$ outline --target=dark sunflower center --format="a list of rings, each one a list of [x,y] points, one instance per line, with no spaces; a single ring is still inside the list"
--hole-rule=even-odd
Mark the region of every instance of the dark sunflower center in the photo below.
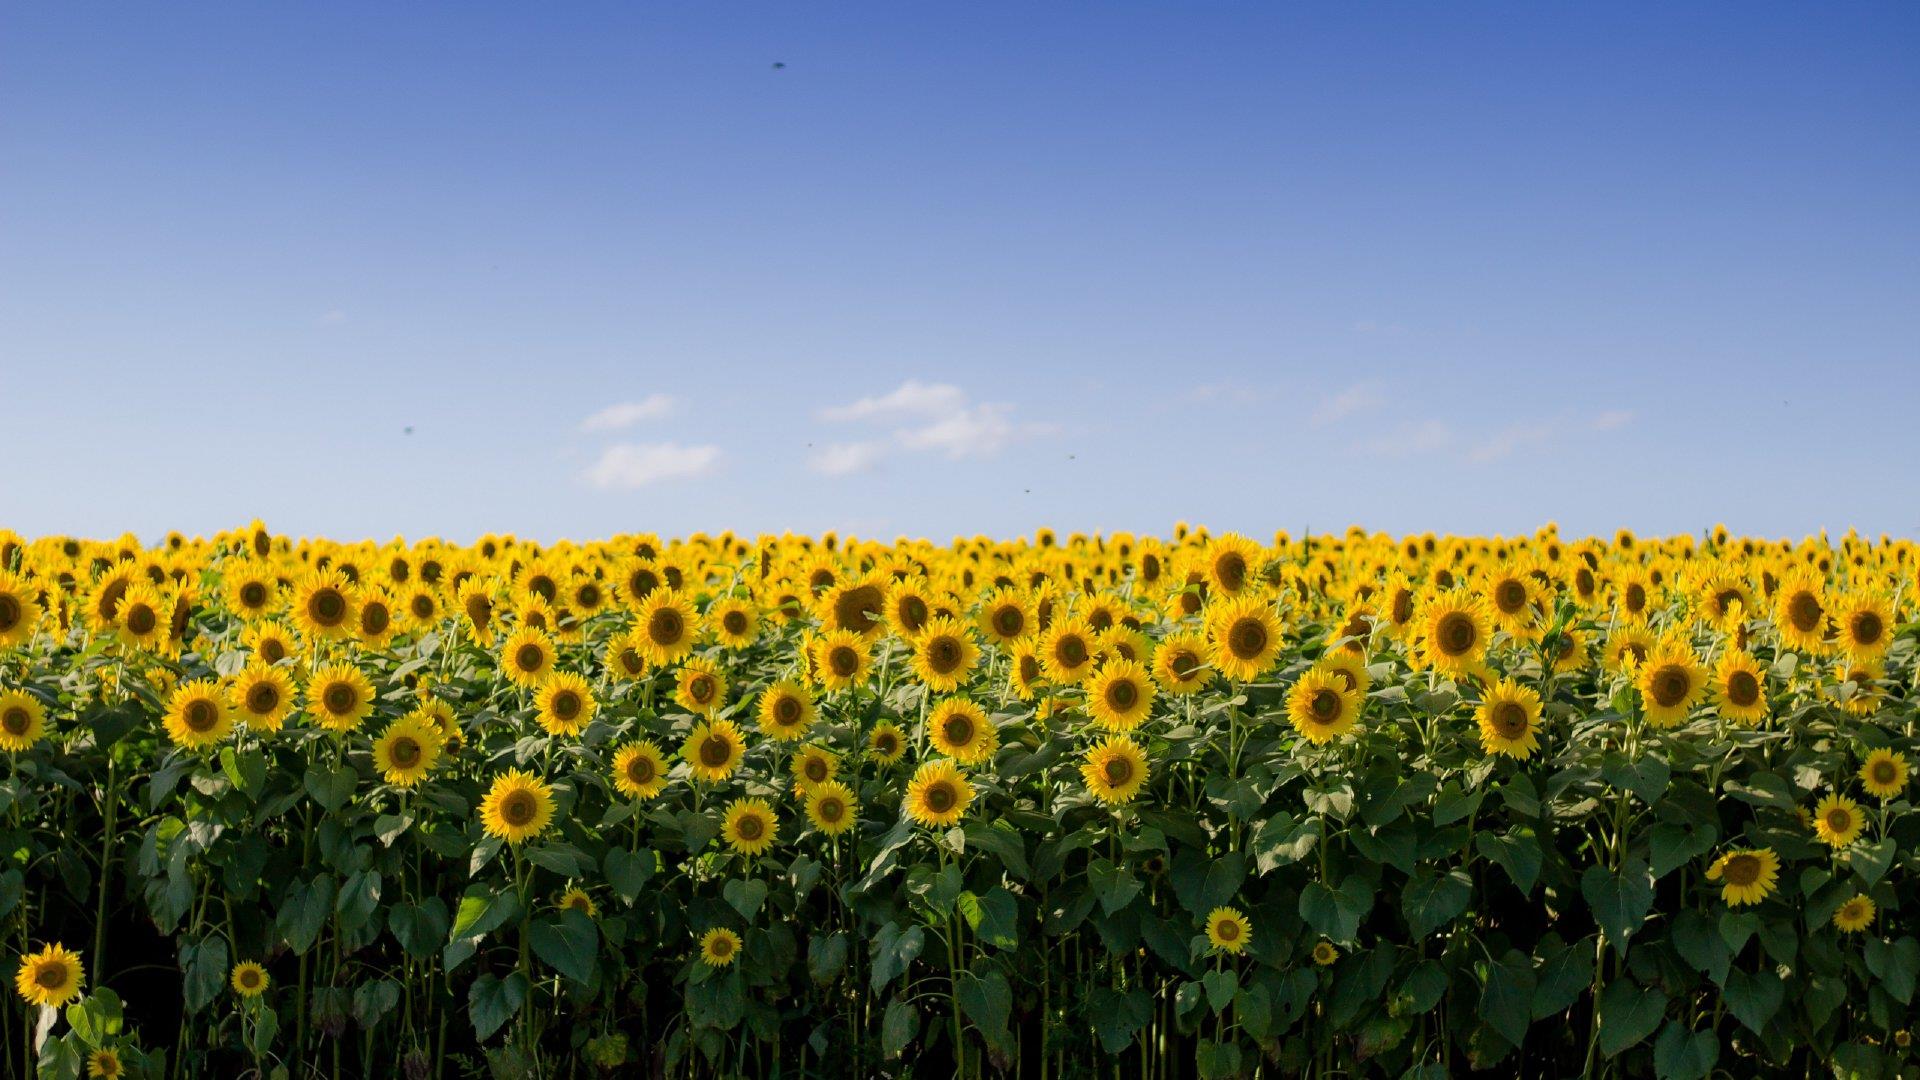
[[[806,778],[811,782],[819,783],[829,779],[829,771],[828,764],[824,759],[816,757],[808,760],[804,763],[803,772]]]
[[[925,600],[919,596],[909,595],[899,603],[899,613],[903,624],[909,631],[916,631],[925,625],[930,616],[930,610]]]
[[[1258,659],[1269,645],[1269,632],[1260,620],[1251,618],[1242,618],[1235,623],[1228,634],[1229,647],[1238,660],[1249,661]]]
[[[1129,679],[1119,679],[1111,683],[1106,689],[1105,698],[1107,704],[1117,711],[1127,711],[1134,707],[1140,696],[1139,688]]]
[[[1851,621],[1850,628],[1852,640],[1857,644],[1864,646],[1874,645],[1880,640],[1884,632],[1884,623],[1877,613],[1869,611],[1855,613]]]
[[[499,804],[499,813],[502,820],[512,827],[519,828],[528,826],[536,817],[538,806],[536,797],[532,792],[524,790],[515,790],[507,795]]]
[[[467,599],[465,603],[465,611],[470,621],[477,627],[484,628],[490,621],[492,610],[492,601],[484,596],[474,596]]]
[[[1309,701],[1309,710],[1318,722],[1326,723],[1338,718],[1342,710],[1342,699],[1337,692],[1329,688],[1321,688],[1314,693]]]
[[[630,596],[636,600],[643,599],[658,587],[658,577],[650,571],[645,569],[640,569],[631,574],[627,580],[627,590]]]
[[[867,584],[848,589],[834,603],[834,614],[837,628],[861,632],[866,631],[884,610],[884,595],[878,586]]]
[[[736,832],[741,839],[749,842],[759,840],[765,833],[765,825],[762,819],[756,814],[746,814],[739,819],[736,826]]]
[[[343,683],[335,683],[326,687],[322,696],[324,706],[331,713],[338,715],[347,713],[353,710],[357,704],[358,696],[355,688]]]
[[[520,646],[515,653],[515,665],[523,672],[537,672],[544,666],[546,654],[544,649],[539,644],[530,643]]]
[[[410,613],[417,619],[423,620],[430,619],[435,613],[434,601],[430,597],[424,594],[414,596],[410,602]]]
[[[1491,724],[1504,739],[1517,739],[1523,737],[1530,728],[1529,718],[1525,709],[1517,703],[1509,701],[1501,701],[1494,706],[1490,713]]]
[[[994,616],[993,622],[997,632],[1006,637],[1018,637],[1024,628],[1024,615],[1018,607],[1010,605],[1000,607]]]
[[[380,634],[386,632],[391,624],[391,614],[384,604],[370,604],[363,607],[361,622],[363,631],[369,634]]]
[[[1463,655],[1473,650],[1478,638],[1478,630],[1470,616],[1458,612],[1449,612],[1440,620],[1435,637],[1443,652],[1451,657]]]
[[[1063,638],[1056,647],[1056,657],[1068,668],[1078,667],[1087,661],[1089,654],[1085,641],[1077,635],[1070,635]]]
[[[533,575],[528,582],[529,590],[549,602],[553,602],[557,595],[557,584],[551,577],[544,575]]]
[[[256,714],[265,715],[277,709],[281,701],[281,694],[277,686],[269,682],[259,682],[250,686],[245,699],[249,711]]]
[[[783,696],[776,700],[772,712],[776,723],[783,727],[790,727],[798,724],[801,718],[803,710],[800,702],[791,696]]]
[[[602,601],[601,589],[597,584],[587,583],[577,588],[574,594],[576,605],[582,608],[590,610],[598,607]]]
[[[1108,759],[1103,766],[1103,775],[1108,785],[1116,788],[1124,786],[1133,778],[1134,768],[1131,762],[1123,757],[1115,756]]]
[[[323,626],[337,626],[345,617],[347,605],[344,596],[339,592],[331,588],[323,588],[315,593],[309,600],[308,611],[313,620]]]
[[[577,692],[570,690],[562,690],[555,694],[552,700],[551,709],[555,716],[564,721],[570,721],[581,713],[583,706],[582,700]]]
[[[1853,814],[1844,807],[1834,807],[1827,812],[1825,820],[1830,830],[1837,833],[1844,833],[1851,829],[1853,822]]]
[[[1194,675],[1202,667],[1202,659],[1198,654],[1188,651],[1182,651],[1175,654],[1170,658],[1168,666],[1177,678],[1183,681]]]
[[[1228,552],[1215,561],[1216,576],[1224,588],[1231,592],[1237,591],[1244,585],[1248,570],[1246,560],[1238,552]]]
[[[1749,886],[1757,882],[1761,875],[1761,860],[1756,856],[1745,852],[1731,857],[1723,868],[1723,875],[1730,884],[1737,886]]]
[[[1215,924],[1215,934],[1221,941],[1230,942],[1238,940],[1240,933],[1239,925],[1232,920],[1222,919]]]
[[[15,736],[23,736],[30,730],[32,719],[30,713],[25,709],[16,706],[5,710],[0,716],[0,726],[9,734]]]
[[[1576,592],[1583,597],[1591,596],[1596,591],[1596,580],[1591,570],[1583,566],[1576,570],[1574,577],[1574,584]]]
[[[211,702],[202,699],[190,701],[185,707],[183,717],[186,726],[191,730],[197,732],[206,732],[212,730],[217,726],[219,715],[217,707]]]
[[[1875,762],[1870,770],[1870,776],[1876,784],[1884,786],[1893,784],[1897,778],[1897,769],[1893,762],[1885,760]],[[13,730],[10,726],[8,730]]]
[[[144,635],[152,632],[158,626],[158,617],[156,613],[151,607],[142,604],[133,607],[127,612],[125,621],[129,630],[136,634]]]
[[[396,739],[389,748],[389,756],[395,765],[402,768],[410,767],[418,763],[422,756],[422,749],[419,743],[410,737],[403,736]]]
[[[1020,678],[1023,682],[1030,683],[1039,678],[1041,669],[1039,661],[1030,654],[1019,656],[1019,670]]]
[[[643,754],[635,756],[629,763],[627,769],[627,775],[630,781],[636,785],[644,786],[652,782],[656,774],[653,759]]]
[[[847,808],[845,803],[839,796],[825,796],[816,801],[815,812],[819,819],[828,824],[835,824],[844,818]]]
[[[1664,708],[1675,707],[1685,700],[1691,689],[1691,680],[1687,672],[1675,665],[1666,665],[1655,672],[1651,678],[1652,694],[1656,704]]]
[[[1734,705],[1743,707],[1755,704],[1760,698],[1760,687],[1757,678],[1749,671],[1739,670],[1732,673],[1728,678],[1726,686],[1727,699]]]
[[[268,591],[265,585],[259,582],[248,582],[240,589],[240,597],[243,605],[249,608],[258,608],[266,604],[268,597]]]
[[[949,674],[960,666],[963,654],[960,644],[955,638],[943,636],[934,639],[927,645],[927,654],[929,665],[937,674]]]
[[[946,718],[942,725],[943,737],[949,746],[962,747],[967,745],[972,741],[976,729],[972,718],[964,714],[954,714]]]
[[[730,610],[722,617],[722,626],[727,633],[734,635],[740,635],[745,633],[748,627],[748,619],[744,612],[736,610]]]
[[[851,647],[839,646],[830,651],[828,659],[829,667],[836,676],[844,678],[850,677],[856,673],[859,667],[859,656]]]
[[[726,765],[732,758],[732,743],[722,735],[709,735],[700,745],[698,755],[703,765],[713,769]]]
[[[1796,630],[1802,633],[1811,633],[1819,628],[1825,613],[1817,598],[1810,592],[1802,590],[1796,593],[1791,597],[1787,606],[1789,619]]]
[[[65,987],[69,980],[69,973],[64,963],[54,962],[44,962],[35,969],[34,982],[41,988],[47,990],[58,990]]]
[[[1631,612],[1637,613],[1645,608],[1647,601],[1647,594],[1644,586],[1636,582],[1629,585],[1625,592],[1625,606]]]
[[[948,781],[939,781],[929,786],[925,791],[924,800],[926,806],[935,813],[943,813],[951,809],[957,801],[957,792]]]
[[[711,953],[717,958],[723,959],[731,955],[734,949],[732,939],[722,936],[715,939],[710,946]]]
[[[1494,592],[1495,602],[1502,612],[1508,615],[1517,614],[1526,606],[1527,592],[1523,584],[1516,580],[1508,579],[1499,583]]]
[[[897,749],[899,744],[896,736],[891,732],[883,732],[875,735],[873,745],[877,752],[883,755],[892,755]]]
[[[258,649],[259,654],[270,663],[276,663],[286,657],[287,653],[285,643],[276,638],[265,638],[260,643]]]
[[[644,660],[636,650],[630,647],[620,649],[618,656],[618,661],[623,671],[632,674],[637,674],[644,670]]]
[[[704,674],[696,674],[687,684],[688,696],[698,703],[704,704],[713,698],[716,689],[715,682],[712,677]]]
[[[679,643],[685,635],[685,621],[679,612],[671,608],[663,608],[654,612],[650,617],[648,623],[648,634],[651,641],[658,646],[671,646]]]

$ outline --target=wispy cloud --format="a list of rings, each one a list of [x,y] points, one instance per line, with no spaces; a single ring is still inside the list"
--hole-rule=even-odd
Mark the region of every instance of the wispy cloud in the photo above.
[[[1543,442],[1554,432],[1549,425],[1515,425],[1500,431],[1485,441],[1471,448],[1465,457],[1472,464],[1487,464],[1506,458],[1523,447]]]
[[[1366,381],[1351,386],[1322,400],[1315,409],[1309,421],[1312,426],[1323,427],[1380,405],[1383,399],[1378,382]]]
[[[1594,431],[1610,431],[1625,427],[1634,421],[1635,415],[1631,410],[1608,410],[1600,413],[1592,420],[1591,425]]]
[[[678,403],[667,394],[653,393],[640,400],[611,404],[587,417],[580,423],[580,430],[588,432],[620,430],[631,426],[641,421],[662,418],[672,413]]]
[[[1022,439],[1052,432],[1052,425],[1016,421],[1013,404],[993,402],[974,403],[964,390],[949,384],[929,384],[910,379],[891,392],[820,410],[819,419],[830,422],[860,421],[895,424],[891,442],[904,450],[939,453],[951,459],[989,456]],[[853,465],[868,467],[880,458],[881,448],[854,451],[843,445],[830,455],[816,457],[844,467],[839,472],[859,471]],[[877,447],[870,443],[849,445]]]
[[[711,445],[685,445],[670,442],[653,444],[620,443],[607,447],[596,462],[587,469],[584,476],[588,483],[597,488],[613,490],[630,490],[667,480],[691,478],[709,474],[714,470],[720,457],[719,447]]]
[[[1447,424],[1438,420],[1427,420],[1406,425],[1368,441],[1363,448],[1378,456],[1396,458],[1434,453],[1448,448],[1454,441],[1453,432]]]
[[[884,459],[886,448],[882,443],[875,442],[833,443],[809,456],[808,467],[814,472],[830,476],[848,475],[870,471]]]

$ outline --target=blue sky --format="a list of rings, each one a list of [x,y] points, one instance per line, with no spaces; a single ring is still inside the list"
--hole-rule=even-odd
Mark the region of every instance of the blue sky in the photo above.
[[[1262,535],[1279,528],[1519,532],[1553,518],[1567,531],[1735,529],[1774,536],[1848,527],[1920,535],[1920,481],[1909,434],[1920,395],[1920,9],[1910,4],[968,4],[54,4],[0,0],[0,403],[11,449],[0,473],[0,524],[33,533],[208,532],[261,516],[280,531],[358,537],[849,529],[879,537],[1080,528],[1164,531],[1179,517]]]

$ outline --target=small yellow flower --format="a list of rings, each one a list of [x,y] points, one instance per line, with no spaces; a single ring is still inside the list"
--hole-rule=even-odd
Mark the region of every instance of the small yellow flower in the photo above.
[[[261,965],[252,961],[243,961],[233,967],[230,978],[230,983],[234,991],[242,997],[248,999],[259,997],[268,989],[270,982],[269,976]]]
[[[1863,895],[1856,895],[1841,905],[1832,918],[1833,925],[1843,932],[1852,933],[1864,930],[1874,921],[1878,909],[1871,899]]]
[[[15,978],[17,993],[30,1005],[60,1007],[80,994],[85,978],[84,970],[79,953],[53,942],[37,953],[23,955]]]
[[[721,926],[707,931],[700,940],[701,957],[703,962],[711,967],[718,968],[732,965],[742,944],[739,935],[730,929]]]
[[[1250,925],[1244,914],[1232,907],[1218,907],[1209,914],[1206,929],[1207,936],[1212,947],[1224,953],[1237,954],[1243,951],[1250,942],[1252,933]]]

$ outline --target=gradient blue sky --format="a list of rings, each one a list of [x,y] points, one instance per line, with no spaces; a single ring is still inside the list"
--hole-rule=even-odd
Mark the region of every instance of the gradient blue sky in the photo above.
[[[849,528],[880,537],[1071,528],[1164,531],[1178,517],[1263,535],[1276,527],[1522,532],[1551,517],[1567,531],[1695,531],[1718,521],[1768,536],[1847,527],[1920,535],[1920,484],[1911,435],[1920,393],[1920,13],[1914,4],[674,4],[51,3],[0,1],[0,410],[7,431],[0,522],[26,533],[210,532],[260,515],[279,531],[377,537]]]

